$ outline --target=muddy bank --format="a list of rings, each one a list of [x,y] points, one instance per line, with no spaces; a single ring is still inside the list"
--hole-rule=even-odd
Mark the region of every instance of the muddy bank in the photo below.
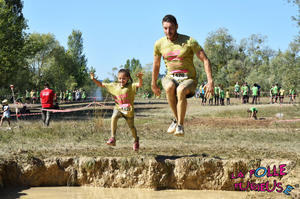
[[[132,157],[126,158],[122,157],[118,158],[100,157],[96,158],[84,157],[72,157],[40,159],[33,157],[23,160],[12,160],[0,162],[0,187],[5,188],[9,187],[28,186],[64,186],[87,185],[102,187],[134,188],[175,189],[221,190],[235,190],[235,183],[242,182],[246,187],[247,181],[258,183],[269,181],[271,185],[274,180],[283,184],[288,184],[297,187],[299,172],[296,162],[287,160],[222,160],[213,158],[199,157],[186,157],[158,156],[156,157]],[[286,175],[281,176],[254,178],[249,176],[249,170],[256,169],[260,167],[270,167],[274,173],[273,166],[277,166],[277,174],[279,171],[279,165],[285,164],[285,171]],[[232,174],[236,177],[241,172],[246,176],[232,179]]]

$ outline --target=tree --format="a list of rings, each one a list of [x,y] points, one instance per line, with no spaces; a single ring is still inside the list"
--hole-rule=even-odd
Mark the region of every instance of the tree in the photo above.
[[[210,35],[206,38],[204,46],[204,50],[209,58],[211,62],[212,68],[214,72],[218,72],[221,68],[225,66],[229,60],[233,58],[233,52],[235,48],[235,41],[231,35],[229,35],[228,30],[224,28],[221,28],[216,31],[208,34]]]
[[[5,88],[9,88],[9,84],[15,84],[17,88],[24,88],[25,85],[22,78],[18,78],[22,75],[28,75],[28,70],[25,66],[24,51],[23,51],[25,35],[24,30],[28,27],[22,13],[23,5],[21,0],[0,0],[0,63],[0,85]]]
[[[86,59],[84,54],[83,53],[83,40],[81,31],[77,30],[73,30],[71,34],[68,38],[68,49],[67,53],[71,56],[73,61],[72,68],[72,73],[71,73],[75,78],[76,82],[77,82],[79,87],[83,86],[85,82],[86,82],[88,78],[87,59]]]
[[[43,80],[47,79],[47,77],[43,77],[43,76],[47,76],[51,72],[46,68],[50,67],[49,62],[49,60],[53,57],[53,53],[54,49],[56,49],[60,48],[59,42],[55,39],[54,35],[49,33],[47,34],[32,33],[34,34],[30,34],[26,40],[25,45],[25,49],[27,53],[27,58],[28,68],[30,69],[31,73],[31,77],[32,83],[34,87],[39,88]],[[66,53],[61,51],[62,55]]]

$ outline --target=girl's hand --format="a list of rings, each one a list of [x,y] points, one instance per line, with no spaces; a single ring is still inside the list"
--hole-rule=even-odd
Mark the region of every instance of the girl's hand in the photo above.
[[[140,72],[137,74],[136,75],[139,79],[143,79],[142,78],[144,74],[141,72]]]
[[[90,78],[93,80],[95,75],[94,74],[92,71],[90,74]]]

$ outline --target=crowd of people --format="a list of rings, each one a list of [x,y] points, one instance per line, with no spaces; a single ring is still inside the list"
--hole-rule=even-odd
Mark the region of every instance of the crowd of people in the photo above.
[[[87,100],[87,95],[85,90],[80,89],[61,91],[57,94],[53,90],[49,88],[49,84],[46,83],[43,90],[40,92],[36,90],[32,89],[31,91],[25,90],[25,95],[24,97],[18,92],[15,99],[16,103],[22,104],[24,106],[18,110],[18,114],[25,114],[30,112],[27,108],[26,104],[36,104],[40,103],[42,105],[42,109],[41,113],[43,122],[45,126],[49,126],[51,115],[51,111],[47,111],[47,109],[59,109],[58,103],[79,102],[83,102]],[[2,100],[2,116],[0,122],[0,126],[2,126],[3,121],[7,121],[10,127],[10,113],[9,102],[9,98]],[[12,95],[11,97],[11,103],[15,103]]]
[[[77,89],[71,90],[73,89],[68,89],[64,91],[60,91],[54,95],[56,101],[60,103],[73,102],[82,102],[87,100],[87,94],[85,90],[83,89]],[[21,103],[32,104],[36,104],[40,103],[40,91],[33,89],[30,91],[26,89],[24,94],[23,96],[21,92],[17,92],[16,95],[16,102]],[[13,97],[11,96],[10,98],[6,98],[9,99],[13,104]]]
[[[225,98],[226,100],[226,105],[230,105],[230,98],[240,99],[242,104],[248,104],[246,103],[256,104],[260,104],[261,90],[261,86],[255,82],[251,87],[246,81],[240,86],[238,81],[234,86],[234,90],[233,92],[228,89],[225,90],[222,85],[216,85],[214,88],[214,94],[207,97],[205,97],[206,89],[205,83],[201,84],[195,96],[197,98],[201,98],[202,105],[206,105],[208,100],[208,105],[225,105]],[[265,95],[270,97],[270,104],[277,103],[284,103],[284,98],[289,96],[289,103],[294,103],[296,99],[297,94],[294,88],[289,89],[287,93],[279,84],[275,84],[270,88],[269,95]],[[252,97],[252,100],[249,99]]]

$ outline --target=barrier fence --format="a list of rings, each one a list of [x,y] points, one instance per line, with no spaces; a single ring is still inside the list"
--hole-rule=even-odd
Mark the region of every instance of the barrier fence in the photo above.
[[[94,101],[85,106],[78,108],[62,109],[48,109],[38,108],[38,110],[43,111],[49,111],[55,113],[65,113],[79,111],[84,110],[92,106],[93,105],[101,106],[105,106],[104,104]],[[17,117],[26,116],[41,115],[41,112],[37,112],[33,113],[20,113],[10,114],[11,117]],[[24,106],[24,104],[21,104],[21,106]],[[18,110],[18,107],[15,109]],[[1,118],[3,116],[1,115],[0,115]],[[19,103],[18,106],[20,105]]]

